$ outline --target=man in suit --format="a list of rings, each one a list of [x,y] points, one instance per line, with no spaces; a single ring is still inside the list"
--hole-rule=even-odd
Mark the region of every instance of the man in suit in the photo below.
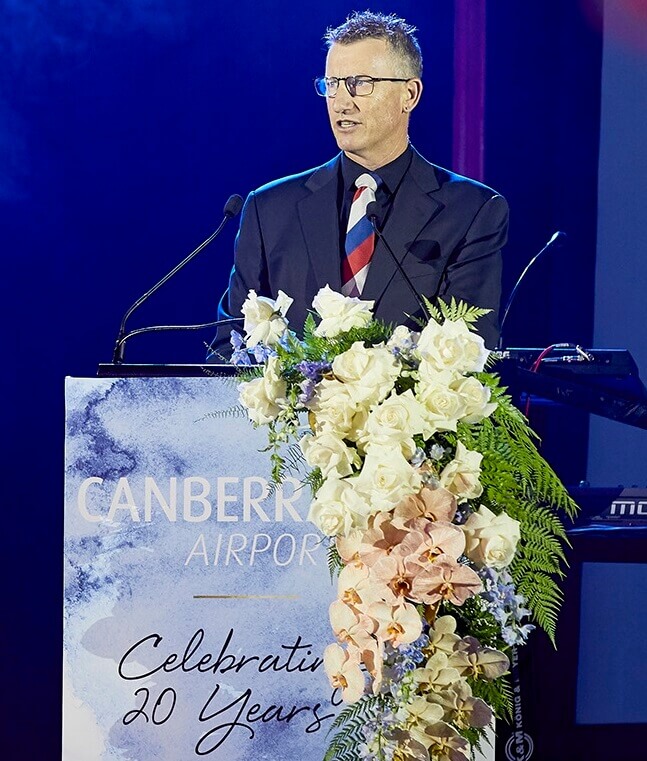
[[[375,302],[375,316],[388,322],[417,326],[410,316],[423,317],[415,291],[429,298],[457,298],[494,311],[479,322],[478,329],[491,349],[497,342],[501,271],[501,249],[507,238],[508,210],[506,200],[490,188],[429,163],[409,145],[408,121],[422,94],[422,59],[414,28],[398,18],[367,11],[351,15],[343,25],[326,33],[328,48],[325,76],[316,81],[317,90],[326,100],[331,127],[341,153],[321,167],[268,184],[249,194],[242,215],[229,287],[220,302],[219,317],[238,316],[250,289],[275,299],[279,288],[295,300],[287,314],[291,328],[300,331],[317,290],[327,284],[336,291],[348,289],[347,228],[358,216],[352,208],[358,193],[355,182],[368,172],[375,180],[383,235],[410,280],[405,279],[382,242],[373,240],[360,287],[348,292]],[[221,336],[212,346],[218,351],[224,345]]]

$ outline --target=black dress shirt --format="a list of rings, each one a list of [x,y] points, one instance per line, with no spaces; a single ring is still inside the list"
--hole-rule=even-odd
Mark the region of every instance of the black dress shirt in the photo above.
[[[381,183],[376,194],[376,199],[382,211],[380,223],[382,227],[392,207],[393,200],[404,177],[410,166],[412,158],[412,149],[409,145],[402,154],[390,163],[373,171],[368,170],[342,153],[340,167],[338,206],[340,210],[340,257],[345,257],[345,242],[348,220],[353,198],[357,189],[355,182],[362,174],[367,173],[379,176]]]

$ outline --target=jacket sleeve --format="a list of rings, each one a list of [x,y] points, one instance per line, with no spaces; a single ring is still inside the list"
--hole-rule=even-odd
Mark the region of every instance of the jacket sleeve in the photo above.
[[[444,300],[448,301],[452,297],[463,300],[475,306],[492,310],[489,314],[480,319],[477,324],[477,330],[484,339],[488,348],[495,348],[499,337],[499,313],[501,294],[502,248],[507,241],[508,225],[508,204],[501,195],[492,195],[480,208],[471,223],[460,246],[452,254],[445,270],[438,294]]]

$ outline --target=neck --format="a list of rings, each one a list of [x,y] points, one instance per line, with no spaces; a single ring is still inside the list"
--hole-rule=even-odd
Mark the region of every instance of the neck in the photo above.
[[[392,149],[383,153],[367,155],[358,154],[348,151],[344,152],[346,156],[361,166],[370,171],[376,170],[390,163],[402,155],[409,145],[408,135],[405,141]]]

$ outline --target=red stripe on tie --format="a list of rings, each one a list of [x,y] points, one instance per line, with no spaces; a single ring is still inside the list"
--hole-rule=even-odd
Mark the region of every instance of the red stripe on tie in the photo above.
[[[371,234],[351,252],[347,259],[348,262],[353,275],[360,271],[371,259],[374,248],[374,234]]]

